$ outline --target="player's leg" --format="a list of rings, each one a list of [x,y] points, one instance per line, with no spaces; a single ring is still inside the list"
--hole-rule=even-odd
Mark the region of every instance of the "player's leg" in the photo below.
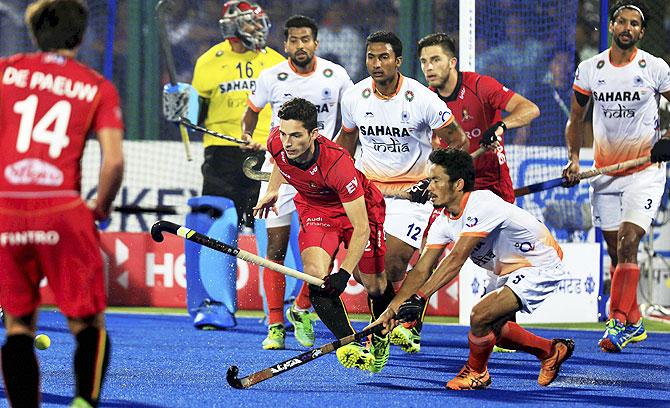
[[[36,325],[36,312],[15,316],[7,309],[5,328],[6,326],[6,339],[1,351],[2,370],[7,398],[11,406],[18,407],[38,407],[40,399],[40,387],[39,368],[33,345]]]
[[[98,404],[103,381],[108,367],[111,349],[111,343],[105,327],[104,316],[101,312],[92,316],[81,318],[68,317],[68,323],[70,330],[75,337],[77,345],[74,358],[74,365],[76,380],[76,394],[75,401],[83,406],[83,401],[94,407]]]
[[[269,350],[284,349],[286,334],[284,324],[284,301],[286,282],[285,276],[280,273],[263,267],[263,286],[268,308],[268,334],[262,343],[263,348]],[[267,221],[267,259],[280,264],[284,264],[290,234],[290,223],[291,213],[286,215]],[[283,225],[288,221],[289,224]]]

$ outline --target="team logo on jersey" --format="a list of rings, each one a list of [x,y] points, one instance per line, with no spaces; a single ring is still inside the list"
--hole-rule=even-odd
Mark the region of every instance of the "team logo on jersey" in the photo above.
[[[38,159],[26,158],[5,167],[4,172],[5,181],[13,185],[29,185],[54,186],[59,186],[63,184],[64,180],[63,172],[59,168],[48,162]]]
[[[471,228],[478,224],[478,218],[476,217],[467,217],[466,220],[465,224],[466,226]]]
[[[467,110],[468,109],[463,108],[462,111],[462,121],[467,121],[472,119],[474,117],[472,116],[471,116]]]
[[[519,242],[515,243],[515,247],[519,249],[520,252],[526,253],[531,251],[535,249],[535,245],[531,242],[527,242],[517,243]]]
[[[370,88],[366,88],[362,91],[361,96],[366,99],[371,95],[371,90]]]
[[[373,118],[374,116],[373,112],[369,112],[369,111],[365,113],[365,117],[368,118]]]
[[[331,90],[328,88],[324,88],[322,91],[322,98],[325,99],[330,99],[332,94]]]
[[[250,91],[254,93],[256,89],[256,80],[252,79],[240,79],[221,83],[218,85],[219,91],[222,94],[233,91]]]
[[[284,72],[280,72],[277,76],[277,79],[281,81],[285,81],[288,77],[288,73]]]
[[[401,122],[406,123],[410,122],[409,121],[409,112],[407,111],[402,111],[401,116]]]
[[[323,70],[323,75],[327,78],[328,78],[332,77],[333,73],[333,70],[329,68],[327,68]]]
[[[378,152],[400,153],[409,152],[409,147],[408,143],[401,143],[392,138],[389,144],[382,141],[378,141],[374,139],[371,139],[373,145],[373,149]]]
[[[605,64],[604,60],[600,60],[600,62],[599,60],[596,66],[597,69],[601,69],[604,65]]]
[[[414,98],[414,94],[411,90],[407,90],[405,93],[405,99],[409,102],[411,102]]]
[[[635,87],[639,87],[644,86],[644,81],[640,76],[636,76],[634,79],[634,85]]]
[[[220,50],[216,52],[215,56],[217,57],[221,57],[224,53],[224,52]]]
[[[645,59],[640,59],[638,63],[639,67],[641,68],[645,68],[647,64]]]

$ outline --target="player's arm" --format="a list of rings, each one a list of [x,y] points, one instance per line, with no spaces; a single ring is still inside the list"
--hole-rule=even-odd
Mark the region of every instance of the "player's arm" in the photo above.
[[[514,94],[510,99],[505,107],[505,111],[509,113],[503,120],[506,128],[510,129],[527,126],[536,118],[540,115],[540,110],[536,104],[519,94]]]
[[[367,210],[364,196],[360,196],[352,201],[342,203],[346,214],[350,221],[353,227],[353,231],[344,260],[342,261],[341,268],[350,273],[352,273],[362,257],[366,247],[370,238],[370,230]]]
[[[260,150],[262,147],[260,144],[253,141],[253,134],[256,128],[258,121],[260,109],[256,110],[252,105],[249,105],[244,113],[241,121],[242,137],[243,140],[248,140],[250,143],[250,145],[240,145],[241,148],[246,149]]]
[[[588,104],[592,97],[575,89],[571,99],[571,106],[570,117],[566,125],[566,142],[568,153],[568,162],[563,171],[563,177],[567,178],[567,186],[576,185],[580,180],[575,176],[580,172],[579,159],[580,149],[583,143],[585,120],[588,109]]]
[[[269,214],[270,210],[276,214],[278,214],[276,207],[276,203],[279,195],[279,189],[282,183],[288,183],[279,170],[277,165],[275,164],[271,172],[268,182],[268,187],[264,196],[260,197],[256,205],[253,209],[253,215],[262,218],[266,218]]]
[[[124,164],[122,144],[123,136],[123,130],[116,128],[102,128],[95,134],[100,145],[102,160],[99,176],[97,196],[95,202],[95,206],[93,209],[96,219],[101,220],[109,218],[113,202],[121,186],[123,175]]]
[[[456,242],[453,249],[441,263],[435,271],[430,277],[419,289],[418,293],[422,293],[428,299],[434,293],[442,287],[453,280],[458,274],[477,244],[481,241],[482,237],[473,235],[463,235]]]
[[[342,126],[338,135],[334,142],[345,148],[353,158],[355,153],[359,137],[359,131],[357,127],[351,129],[347,129],[343,126]]]
[[[437,137],[445,143],[449,145],[449,147],[467,151],[469,147],[469,143],[465,133],[455,120],[452,118],[451,122],[444,126],[433,131],[435,136]]]

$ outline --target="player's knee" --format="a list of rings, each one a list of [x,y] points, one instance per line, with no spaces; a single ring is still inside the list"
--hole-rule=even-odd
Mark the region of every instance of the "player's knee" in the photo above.
[[[492,314],[488,308],[481,306],[478,304],[473,307],[470,316],[470,324],[472,328],[479,327],[483,327],[489,325],[493,320]]]
[[[283,262],[285,258],[286,254],[286,247],[282,247],[278,245],[273,245],[272,243],[268,243],[267,250],[267,258],[272,261],[279,262]]]
[[[311,262],[305,262],[303,259],[303,272],[311,276],[313,276],[322,279],[327,275],[327,271],[326,271],[319,265],[315,263]]]
[[[389,280],[395,282],[403,280],[405,276],[407,267],[409,260],[404,257],[400,255],[391,255],[387,254],[384,261],[385,265],[385,270]]]
[[[635,234],[629,233],[631,234],[623,234],[618,241],[617,248],[617,258],[623,263],[627,263],[632,261],[636,259],[638,250],[639,242],[639,238]]]

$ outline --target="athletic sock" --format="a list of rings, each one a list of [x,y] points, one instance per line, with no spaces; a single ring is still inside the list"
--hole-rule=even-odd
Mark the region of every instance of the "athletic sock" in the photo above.
[[[321,320],[332,333],[339,339],[340,339],[355,333],[352,327],[344,305],[340,297],[334,297],[328,296],[322,293],[318,286],[310,285],[310,299],[315,311]]]
[[[370,312],[374,321],[384,312],[395,296],[395,292],[391,283],[388,281],[385,290],[381,295],[377,296],[372,296],[368,293],[368,304]]]
[[[76,381],[76,388],[77,396],[84,399],[93,406],[97,406],[103,381],[109,361],[110,351],[111,346],[109,337],[105,329],[98,329],[94,327],[88,327],[77,334],[76,339],[78,344],[75,353],[74,362]]]
[[[633,299],[630,307],[627,314],[627,324],[637,324],[641,318],[641,314],[638,302],[637,301],[637,288],[639,281],[639,276],[640,272],[638,264],[630,264],[636,266],[637,271],[635,272],[637,277],[632,277],[634,280],[634,287],[632,295]],[[628,284],[630,285],[630,281]]]
[[[487,367],[487,363],[497,339],[492,331],[481,337],[476,336],[470,331],[468,335],[469,347],[470,350],[468,360],[468,364],[474,371],[481,373],[485,371]]]
[[[40,402],[39,382],[40,382],[38,365],[33,346],[33,339],[30,335],[20,334],[8,336],[5,343],[2,347],[1,353],[2,361],[2,368],[7,396],[11,406],[16,407],[38,407]]]
[[[542,360],[551,356],[552,350],[552,341],[538,336],[524,329],[516,323],[508,321],[502,327],[496,343],[497,346],[513,350],[520,350],[531,354]]]
[[[640,270],[638,265],[633,263],[624,263],[617,265],[614,275],[612,279],[611,296],[610,302],[611,310],[610,318],[616,319],[625,324],[629,320],[627,316],[636,299],[637,286],[639,278]]]
[[[311,307],[309,287],[307,283],[303,283],[301,288],[295,300],[295,304],[298,310],[306,311]]]
[[[263,270],[263,286],[268,307],[268,321],[269,325],[280,323],[284,323],[284,300],[286,283],[285,276],[282,274],[265,267]],[[273,261],[276,263],[283,264],[283,261]]]

